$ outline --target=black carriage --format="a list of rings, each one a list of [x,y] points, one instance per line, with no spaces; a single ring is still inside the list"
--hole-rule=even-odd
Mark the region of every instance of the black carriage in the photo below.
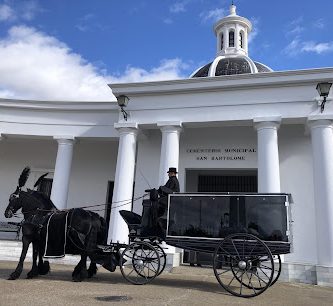
[[[244,297],[252,297],[260,294],[277,281],[281,272],[281,255],[291,253],[290,216],[291,195],[287,194],[266,194],[230,193],[208,194],[199,193],[191,194],[182,193],[170,194],[166,197],[159,198],[154,189],[150,194],[150,200],[143,200],[143,212],[142,216],[126,211],[119,212],[128,225],[130,242],[121,255],[119,264],[121,272],[125,279],[134,284],[145,284],[152,280],[162,272],[166,264],[166,256],[161,244],[162,240],[168,245],[184,249],[209,253],[213,253],[213,267],[214,273],[220,285],[227,291],[234,295]]]

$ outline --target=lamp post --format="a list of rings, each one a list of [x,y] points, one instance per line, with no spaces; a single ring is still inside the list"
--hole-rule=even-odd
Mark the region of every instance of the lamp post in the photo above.
[[[121,95],[117,97],[117,101],[118,105],[121,109],[121,111],[123,115],[125,121],[127,121],[128,114],[124,109],[124,107],[126,107],[128,103],[129,99],[126,95]]]
[[[323,100],[321,104],[321,112],[323,112],[325,106],[326,100],[327,96],[328,97],[332,83],[328,82],[322,82],[317,84],[316,88],[320,96],[323,97]]]

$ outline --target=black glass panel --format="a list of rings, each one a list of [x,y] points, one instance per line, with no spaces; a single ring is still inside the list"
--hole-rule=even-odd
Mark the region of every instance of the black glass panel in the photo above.
[[[258,72],[271,72],[271,70],[270,70],[266,67],[260,63],[256,62],[253,63],[256,65],[256,66],[258,70]]]
[[[212,63],[213,62],[211,62],[207,64],[201,68],[193,75],[193,78],[198,77],[207,77],[209,72],[210,67]]]
[[[229,34],[229,47],[234,47],[234,38],[235,34],[234,36],[234,31],[230,31]]]
[[[220,60],[216,68],[215,76],[227,75],[242,74],[251,73],[251,68],[247,60],[243,58],[225,58]]]
[[[216,238],[224,238],[226,235],[234,233],[250,233],[255,235],[261,239],[271,241],[288,241],[286,234],[287,228],[287,211],[285,206],[286,196],[235,196],[231,195],[223,196],[222,195],[214,196],[207,195],[193,196],[172,195],[170,198],[169,209],[169,215],[168,236]]]

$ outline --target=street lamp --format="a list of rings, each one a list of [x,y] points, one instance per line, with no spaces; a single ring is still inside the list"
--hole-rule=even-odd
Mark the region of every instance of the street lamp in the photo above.
[[[316,88],[320,96],[323,97],[323,100],[321,104],[321,112],[323,112],[325,106],[326,100],[327,96],[328,97],[332,83],[326,82],[322,82],[317,84]]]
[[[126,95],[121,95],[117,97],[117,101],[118,105],[121,109],[121,111],[125,120],[126,122],[127,120],[128,114],[124,109],[124,107],[126,107],[128,103],[129,99]]]

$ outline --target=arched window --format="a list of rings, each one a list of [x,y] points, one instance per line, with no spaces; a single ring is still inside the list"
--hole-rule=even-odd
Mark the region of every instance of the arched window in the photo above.
[[[244,39],[244,33],[242,30],[239,34],[239,44],[240,48],[243,48],[244,47],[243,43]]]
[[[223,39],[224,41],[224,36],[222,32],[221,37],[221,50],[223,50],[224,43]]]
[[[234,47],[234,38],[235,34],[234,30],[230,30],[229,33],[229,47]]]

